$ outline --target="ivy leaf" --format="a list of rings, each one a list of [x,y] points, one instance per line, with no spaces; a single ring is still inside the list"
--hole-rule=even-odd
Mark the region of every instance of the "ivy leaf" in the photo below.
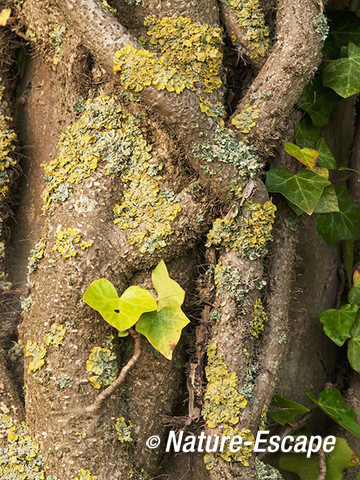
[[[300,121],[295,123],[295,140],[297,145],[301,148],[314,148],[317,141],[320,135],[320,128],[314,126],[311,120],[307,115]]]
[[[307,167],[314,168],[318,159],[320,155],[318,151],[314,149],[306,148],[301,149],[296,145],[290,142],[285,142],[284,146],[287,153],[294,157],[301,163]]]
[[[168,359],[171,360],[173,352],[180,338],[182,329],[189,323],[189,320],[180,308],[184,300],[185,295],[184,291],[177,282],[170,278],[164,261],[160,261],[156,268],[152,271],[152,280],[155,288],[158,294],[158,310],[142,314],[136,326],[136,331],[142,334],[147,338],[151,345]]]
[[[337,196],[333,185],[328,185],[330,186],[325,187],[318,203],[313,213],[320,213],[339,212],[339,208]]]
[[[323,191],[326,186],[330,185],[331,182],[307,169],[301,171],[295,175],[287,169],[282,168],[278,169],[273,169],[268,172],[266,179],[266,186],[269,192],[274,193],[281,193],[290,202],[305,212],[310,215],[314,212],[315,208],[319,201]]]
[[[152,273],[152,281],[155,288],[158,294],[158,310],[167,307],[179,307],[183,304],[185,296],[185,292],[177,282],[170,278],[164,261],[162,259]]]
[[[360,212],[358,206],[344,186],[340,185],[335,185],[335,191],[337,196],[339,208],[339,212],[329,213],[319,215],[316,226],[318,233],[320,233],[328,244],[332,245],[340,241],[349,240],[356,240],[360,234]]]
[[[323,325],[324,332],[337,346],[342,346],[347,339],[351,337],[351,329],[355,321],[359,307],[355,305],[350,305],[348,304],[343,306],[340,310],[334,309],[328,309],[320,313],[318,317]]]
[[[344,98],[347,98],[360,92],[360,47],[356,46],[354,43],[350,42],[348,48],[348,57],[335,60],[326,66],[323,72],[323,82],[324,86],[330,87],[337,93]]]
[[[320,393],[318,400],[309,391],[305,389],[305,392],[318,407],[334,421],[358,438],[360,438],[360,427],[355,421],[356,415],[353,409],[346,404],[342,397],[341,392],[337,389],[329,389]]]
[[[310,411],[309,409],[298,403],[280,394],[275,394],[272,399],[271,406],[282,410],[277,411],[273,411],[269,412],[269,414],[273,420],[283,426],[287,423],[292,424],[296,422],[295,415],[304,414]]]
[[[164,308],[163,310],[143,314],[136,325],[136,331],[140,333],[146,337],[153,347],[168,359],[171,360],[173,352],[180,338],[182,330],[189,322],[189,320],[180,308]]]
[[[354,287],[355,286],[360,286],[360,264],[357,264],[353,272],[352,278]]]
[[[349,303],[353,305],[357,305],[360,304],[360,286],[353,286],[350,290],[348,294],[348,299]]]
[[[336,93],[332,90],[324,87],[322,84],[322,79],[318,77],[305,87],[296,104],[309,115],[315,127],[320,127],[326,125],[329,121],[330,115],[335,105],[340,99]]]
[[[150,293],[146,290],[136,286],[132,286],[126,289],[120,299],[113,284],[106,279],[97,279],[88,287],[82,299],[90,306],[99,312],[108,323],[120,331],[126,330],[135,324],[141,315],[145,312],[156,310],[157,306],[156,301]]]
[[[316,150],[320,152],[320,156],[318,160],[318,165],[319,165],[330,170],[332,169],[336,169],[337,167],[336,161],[330,149],[326,143],[324,138],[322,136],[318,141],[316,145]]]
[[[360,373],[360,315],[357,315],[355,322],[351,330],[351,339],[348,343],[348,348],[347,353],[348,359],[352,368],[357,372]]]
[[[347,11],[339,11],[330,13],[331,25],[330,35],[336,42],[339,47],[347,46],[349,42],[353,42],[355,44],[360,46],[360,20],[353,12]]]

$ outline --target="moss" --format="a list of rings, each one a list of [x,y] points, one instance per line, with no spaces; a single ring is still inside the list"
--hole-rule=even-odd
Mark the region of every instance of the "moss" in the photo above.
[[[254,317],[252,327],[251,335],[255,337],[255,338],[259,338],[259,335],[264,331],[266,322],[268,321],[268,316],[264,309],[261,298],[259,298],[255,304],[254,307]]]
[[[261,431],[262,431],[266,430],[267,426],[267,413],[269,409],[267,405],[264,405],[262,409],[259,421],[258,429]]]
[[[57,251],[59,253],[65,258],[75,257],[78,254],[79,250],[84,250],[92,246],[93,242],[90,241],[88,242],[81,240],[82,236],[79,230],[70,228],[66,228],[63,230],[59,230],[57,233],[56,241],[52,249],[53,251]]]
[[[265,56],[271,47],[271,43],[269,39],[269,28],[266,26],[265,17],[260,5],[259,0],[221,0],[221,2],[228,5],[237,12],[237,24],[246,31],[245,40],[249,40],[251,51],[249,57],[253,59]]]
[[[4,114],[7,104],[3,99],[4,92],[5,88],[0,76],[0,172],[3,172],[10,167],[15,166],[17,162],[13,155],[17,138],[15,131],[10,128],[9,125],[12,119]],[[3,175],[2,178],[2,182],[8,178]],[[4,188],[5,185],[0,185]]]
[[[218,48],[222,43],[221,29],[207,25],[193,24],[189,18],[181,17],[176,18],[164,17],[160,19],[153,17],[146,17],[144,25],[148,27],[147,34],[148,49],[138,50],[129,45],[116,52],[114,56],[114,72],[119,74],[121,83],[124,87],[138,92],[142,90],[144,86],[154,85],[158,90],[166,89],[170,92],[181,93],[184,89],[195,90],[195,85],[202,81],[205,92],[211,92],[218,89],[222,84],[219,74],[222,61],[222,55]]]
[[[212,454],[207,454],[205,455],[204,456],[204,461],[205,467],[207,470],[211,470],[215,467],[216,467],[218,463],[218,459]]]
[[[29,312],[32,304],[32,298],[30,294],[28,297],[20,297],[20,305],[22,310],[26,312]]]
[[[212,344],[207,349],[208,364],[206,368],[207,388],[204,399],[204,406],[202,411],[202,415],[206,422],[209,428],[214,428],[223,423],[227,423],[234,424],[238,423],[241,410],[245,408],[247,404],[245,397],[238,392],[238,379],[235,372],[229,373],[227,368],[221,357],[216,354],[217,350],[216,344]]]
[[[64,38],[66,34],[67,28],[65,24],[61,25],[62,24],[56,24],[53,29],[49,32],[50,43],[55,47],[55,52],[53,58],[53,64],[56,65],[58,64],[61,53],[63,48],[63,44]]]
[[[233,249],[242,251],[242,255],[252,260],[259,258],[267,254],[267,245],[273,238],[271,234],[273,225],[275,218],[276,207],[270,199],[262,207],[259,203],[245,202],[242,213],[231,219],[224,218],[215,220],[212,230],[208,233],[208,238],[212,244],[219,245]]]
[[[255,120],[259,117],[259,110],[257,106],[252,106],[248,103],[241,112],[233,118],[231,123],[238,129],[239,129],[241,133],[249,133],[256,124]]]
[[[96,480],[98,477],[91,474],[90,470],[86,470],[82,468],[81,468],[79,473],[78,476],[73,480]]]
[[[31,438],[26,427],[25,423],[21,423],[19,426],[15,426],[7,415],[0,415],[0,434],[7,434],[7,441],[4,447],[0,451],[0,478],[11,480],[45,480],[45,474],[43,470],[43,462],[42,458],[39,454],[39,446]]]
[[[214,278],[215,284],[219,290],[220,293],[229,292],[231,296],[234,300],[240,304],[244,298],[245,294],[249,292],[249,289],[241,276],[239,268],[228,266],[224,267],[220,262],[215,268],[214,274]]]
[[[202,167],[204,169],[213,163],[217,163],[220,170],[223,164],[229,164],[235,167],[242,179],[247,180],[254,177],[261,167],[261,160],[253,146],[244,141],[237,142],[235,139],[235,133],[231,130],[218,126],[212,143],[207,142],[197,143],[193,144],[193,152],[194,156],[203,162]]]
[[[51,328],[50,332],[45,335],[45,339],[44,339],[47,346],[52,345],[53,345],[58,348],[62,345],[63,341],[66,331],[66,327],[62,325],[59,323],[55,323]]]
[[[252,452],[254,448],[254,437],[251,431],[247,429],[241,429],[232,427],[228,425],[224,425],[223,432],[222,431],[223,436],[229,436],[232,438],[236,436],[239,436],[243,438],[242,444],[240,450],[237,452],[232,452],[230,449],[230,443],[231,439],[226,441],[224,449],[219,454],[225,461],[230,462],[239,462],[243,465],[247,467],[249,466],[248,459],[252,456]],[[252,443],[249,445],[243,445],[248,442]]]
[[[131,433],[132,425],[130,422],[127,426],[124,416],[116,419],[115,429],[117,433],[119,441],[122,443],[131,443],[133,440],[131,436]]]
[[[117,361],[116,356],[108,349],[98,347],[94,347],[86,363],[86,368],[88,372],[94,373],[94,375],[88,378],[94,388],[100,389],[102,385],[107,386],[111,384],[116,379],[118,371]]]
[[[26,345],[26,351],[25,349],[26,356],[32,356],[33,358],[31,362],[29,364],[29,371],[34,372],[39,369],[44,365],[47,352],[46,348],[42,346],[40,346],[35,342],[29,340]]]
[[[28,273],[31,274],[35,272],[38,268],[40,264],[41,259],[44,257],[44,254],[46,246],[46,241],[43,236],[40,240],[30,252],[30,256],[28,260]]]
[[[313,24],[315,28],[315,30],[322,38],[324,41],[328,37],[330,28],[326,17],[323,13],[319,13],[313,20]]]
[[[259,480],[283,480],[283,478],[279,471],[270,465],[266,464],[265,464],[260,460],[257,458],[255,458],[255,466],[257,474]]]

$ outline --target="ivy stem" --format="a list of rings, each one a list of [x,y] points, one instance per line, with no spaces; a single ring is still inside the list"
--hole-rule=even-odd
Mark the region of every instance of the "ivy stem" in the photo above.
[[[319,474],[317,478],[317,480],[325,480],[326,475],[327,471],[325,456],[325,455],[322,449],[320,449],[318,453],[318,460]]]
[[[85,410],[86,413],[94,414],[98,411],[103,403],[124,381],[128,373],[132,369],[139,359],[141,354],[141,337],[132,327],[129,330],[130,335],[133,337],[135,342],[133,355],[125,366],[121,370],[119,375],[115,381],[98,395],[92,405],[88,406]]]

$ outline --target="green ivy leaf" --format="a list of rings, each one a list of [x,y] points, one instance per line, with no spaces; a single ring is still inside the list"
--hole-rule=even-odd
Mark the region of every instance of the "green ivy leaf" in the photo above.
[[[309,391],[305,389],[305,392],[318,407],[333,420],[348,431],[360,439],[360,427],[355,421],[356,415],[353,409],[346,404],[342,397],[341,392],[337,389],[329,389],[320,393],[318,400]]]
[[[301,121],[295,123],[295,140],[297,145],[301,148],[315,148],[316,143],[320,135],[320,128],[314,126],[309,116],[304,116]]]
[[[331,23],[330,37],[334,39],[339,47],[346,46],[351,42],[355,44],[360,46],[360,20],[353,12],[347,11],[339,11],[335,12],[331,12],[329,15]]]
[[[348,359],[352,368],[357,372],[360,373],[360,315],[358,315],[351,330],[351,339],[348,343],[348,348],[347,353]]]
[[[290,202],[298,207],[306,213],[310,215],[314,212],[315,208],[319,201],[323,191],[326,186],[330,185],[331,182],[307,169],[301,171],[295,175],[287,169],[281,168],[279,169],[273,169],[268,172],[266,179],[266,186],[269,192],[274,193],[281,193]]]
[[[180,338],[182,329],[189,323],[189,320],[180,308],[184,300],[185,293],[178,283],[171,279],[169,275],[165,264],[162,260],[153,271],[152,276],[152,280],[155,288],[158,294],[158,310],[143,314],[136,325],[136,330],[147,338],[151,345],[168,359],[171,360],[173,352]]]
[[[287,153],[294,157],[301,163],[307,167],[314,168],[318,159],[320,155],[318,151],[314,149],[306,148],[301,149],[296,145],[290,142],[285,142],[284,146]]]
[[[340,99],[334,91],[323,86],[321,77],[317,77],[309,84],[305,87],[296,104],[309,115],[315,127],[320,127],[326,125],[329,121],[330,115],[335,105]]]
[[[337,346],[342,346],[347,339],[351,337],[351,329],[355,321],[359,306],[346,304],[340,310],[334,309],[329,309],[322,312],[318,315],[318,317],[323,325],[324,332]]]
[[[280,394],[275,394],[272,399],[271,406],[277,408],[282,409],[278,411],[270,411],[269,414],[273,420],[283,426],[287,423],[292,424],[296,422],[295,416],[309,412],[309,409],[300,404],[295,402],[288,398]]]
[[[319,215],[316,226],[318,233],[320,233],[328,244],[332,245],[340,241],[349,240],[356,240],[360,234],[360,212],[358,206],[344,186],[340,185],[335,185],[335,191],[337,196],[339,208],[339,212],[329,213]]]
[[[156,310],[157,306],[156,301],[150,293],[146,290],[136,286],[132,286],[127,289],[119,299],[115,288],[111,282],[106,279],[97,279],[88,288],[85,293],[83,299],[87,304],[99,312],[108,323],[120,331],[126,330],[135,324],[142,314],[142,313]]]
[[[141,316],[136,326],[136,331],[140,333],[146,337],[153,347],[168,359],[171,360],[173,352],[180,338],[182,330],[189,322],[189,320],[180,308],[165,308],[159,311],[146,313]]]
[[[335,60],[326,66],[323,72],[323,85],[329,87],[345,99],[360,92],[360,48],[350,41],[348,49],[348,57]]]
[[[170,278],[165,264],[162,259],[152,273],[152,281],[155,288],[158,294],[158,309],[160,310],[166,307],[179,307],[183,304],[185,296],[185,292],[177,282]]]
[[[330,149],[326,143],[324,138],[322,136],[318,141],[316,145],[316,150],[320,151],[320,156],[318,160],[318,165],[325,168],[330,169],[336,169],[337,167],[336,161]]]
[[[322,213],[339,212],[339,206],[337,196],[333,185],[328,185],[330,186],[325,187],[318,203],[313,213]]]
[[[350,290],[348,294],[348,301],[353,305],[359,305],[360,303],[360,286],[353,286]]]

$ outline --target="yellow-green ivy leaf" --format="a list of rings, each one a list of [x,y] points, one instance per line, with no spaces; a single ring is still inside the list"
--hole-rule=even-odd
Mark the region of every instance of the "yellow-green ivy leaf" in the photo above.
[[[314,168],[320,155],[320,154],[317,150],[309,148],[304,148],[302,149],[296,145],[290,142],[284,142],[285,149],[290,155],[294,157],[301,163],[307,167]]]
[[[152,281],[155,288],[158,294],[158,310],[167,307],[179,307],[183,304],[185,296],[185,292],[177,282],[170,278],[164,261],[162,259],[152,273]]]

